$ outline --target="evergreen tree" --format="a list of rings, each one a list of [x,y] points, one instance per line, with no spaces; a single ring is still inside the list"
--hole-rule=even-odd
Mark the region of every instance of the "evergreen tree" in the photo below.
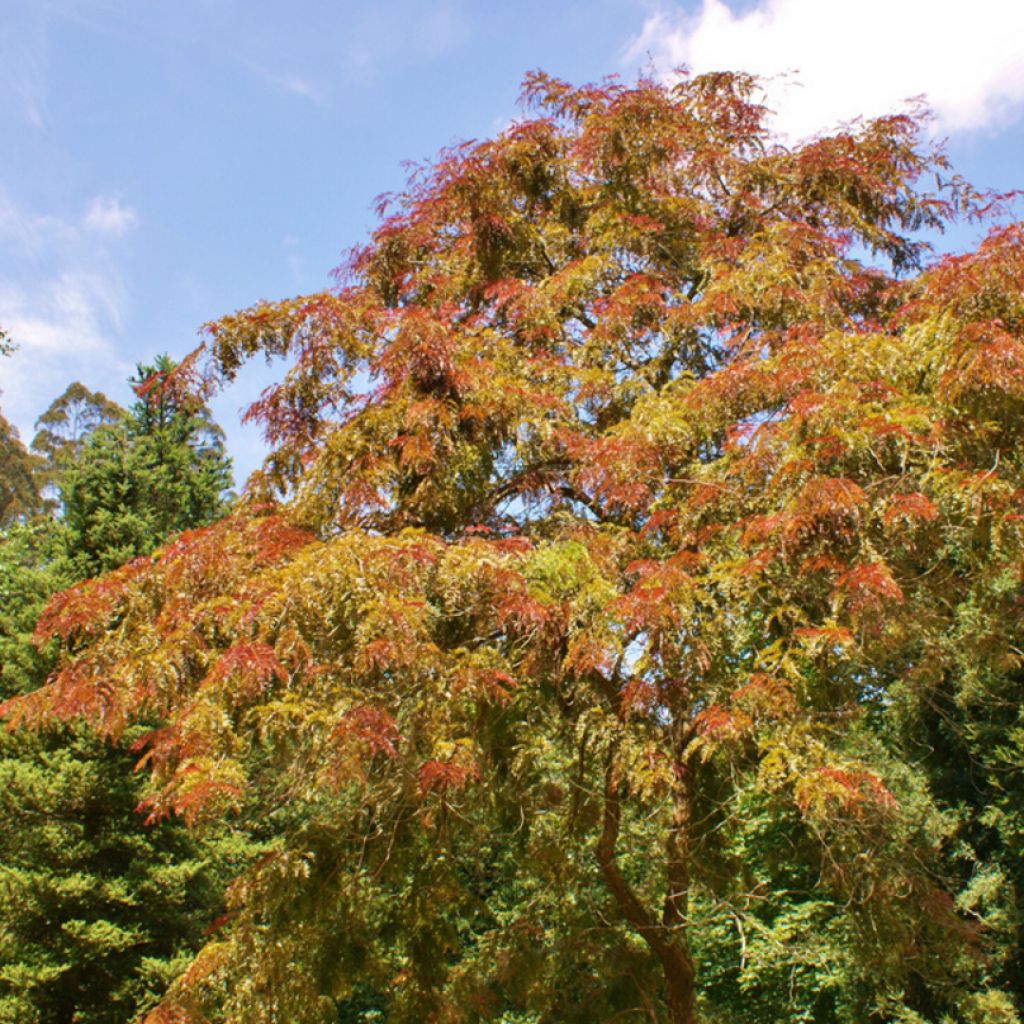
[[[0,811],[6,823],[0,833],[0,1023],[12,1024],[121,1024],[135,1020],[185,965],[220,907],[228,864],[240,865],[248,842],[222,829],[199,839],[189,835],[179,822],[146,823],[137,808],[143,794],[132,745],[148,728],[140,725],[111,745],[77,723],[31,735],[0,735]],[[44,417],[44,451],[60,491],[69,497],[70,520],[41,517],[30,524],[11,524],[0,537],[0,692],[5,698],[39,687],[54,665],[56,646],[34,647],[29,638],[47,599],[100,565],[109,567],[151,549],[168,531],[201,525],[220,512],[229,469],[221,448],[198,439],[216,436],[216,428],[200,410],[175,408],[155,423],[139,404],[128,419],[105,401],[72,384]]]
[[[222,430],[211,420],[208,409],[178,386],[172,361],[162,355],[153,366],[140,365],[133,382],[139,397],[127,416],[93,430],[82,445],[80,457],[69,463],[61,479],[60,493],[69,548],[82,577],[111,569],[138,555],[148,554],[168,535],[211,523],[226,512],[231,481],[230,460],[225,453]]]

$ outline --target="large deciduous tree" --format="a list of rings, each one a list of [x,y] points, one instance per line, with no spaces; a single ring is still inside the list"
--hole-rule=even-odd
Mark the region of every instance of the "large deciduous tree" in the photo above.
[[[718,73],[678,83],[573,87],[537,73],[525,86],[532,114],[491,141],[457,147],[414,174],[405,193],[381,200],[382,224],[341,270],[336,291],[251,308],[209,326],[210,368],[224,379],[255,354],[290,356],[293,368],[251,408],[274,447],[245,507],[221,522],[53,599],[36,632],[63,645],[62,666],[44,689],[6,704],[13,723],[84,717],[115,737],[141,712],[167,721],[141,745],[152,773],[151,816],[217,817],[246,799],[262,807],[280,836],[275,851],[233,885],[229,917],[150,1020],[198,1020],[211,1004],[230,1021],[766,1021],[1016,1020],[991,949],[1002,933],[978,887],[954,890],[958,819],[911,760],[902,727],[939,695],[968,715],[972,701],[1017,699],[1020,668],[1024,376],[1022,227],[995,227],[976,252],[930,264],[919,233],[963,214],[985,218],[994,201],[948,174],[942,156],[922,150],[916,116],[884,116],[787,149],[769,138],[750,77]]]
[[[36,463],[21,441],[16,428],[0,412],[0,527],[31,517],[41,509],[41,500],[35,476]]]

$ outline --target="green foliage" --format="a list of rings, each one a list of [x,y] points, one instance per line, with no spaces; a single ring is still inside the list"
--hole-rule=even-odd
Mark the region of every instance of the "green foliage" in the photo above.
[[[147,825],[136,808],[144,794],[131,746],[148,730],[137,727],[114,744],[105,743],[79,723],[31,735],[0,735],[0,811],[6,824],[0,832],[0,1020],[7,1024],[124,1024],[148,1008],[188,963],[222,904],[224,884],[252,855],[252,841],[241,833],[222,828],[194,838],[177,821]],[[191,527],[218,512],[228,466],[223,456],[191,448],[212,425],[189,414],[173,415],[148,433],[124,425],[106,401],[72,385],[45,415],[46,454],[57,485],[75,479],[78,518],[68,522],[45,517],[9,526],[0,536],[0,695],[7,697],[39,687],[55,664],[56,645],[36,646],[29,641],[39,615],[52,594],[75,583],[90,564],[134,557],[163,537],[157,529]],[[91,549],[79,550],[83,500],[92,518]],[[137,532],[120,524],[126,518],[143,526]],[[192,466],[201,470],[195,480],[186,477]]]
[[[150,553],[166,536],[210,523],[226,512],[231,481],[230,460],[225,453],[221,431],[211,420],[207,408],[191,399],[176,400],[169,385],[153,379],[155,374],[171,374],[175,365],[163,356],[154,367],[139,366],[139,379],[150,385],[127,416],[92,429],[81,444],[79,457],[66,463],[59,484],[68,544],[80,576],[86,576],[119,566],[133,557]]]
[[[41,501],[35,475],[36,463],[20,440],[16,428],[0,414],[0,527],[28,518],[41,509]]]
[[[41,509],[41,501],[36,476],[37,465],[20,440],[17,429],[0,412],[0,528],[30,517]],[[0,327],[0,358],[11,354],[16,347],[4,330]]]
[[[6,824],[0,836],[0,1020],[8,1024],[42,1024],[72,1020],[90,1024],[124,1024],[149,1007],[186,965],[203,940],[204,930],[220,908],[226,873],[245,864],[246,843],[222,831],[198,840],[174,822],[147,827],[135,809],[141,795],[129,741],[113,749],[80,730],[63,730],[28,739],[3,737],[0,764],[0,808]]]
[[[30,447],[41,461],[37,476],[40,487],[55,487],[66,472],[79,461],[88,436],[101,426],[118,424],[124,417],[126,412],[100,392],[92,392],[78,381],[71,384],[47,409],[36,422],[36,434]]]

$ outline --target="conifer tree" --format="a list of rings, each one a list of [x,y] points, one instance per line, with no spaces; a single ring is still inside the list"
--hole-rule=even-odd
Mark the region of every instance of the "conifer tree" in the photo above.
[[[111,745],[78,724],[47,730],[36,736],[0,736],[0,930],[0,1020],[6,1024],[120,1024],[135,1020],[188,962],[221,903],[225,870],[241,857],[248,843],[223,830],[198,840],[172,821],[147,826],[136,808],[142,796],[131,746],[141,727]],[[0,693],[7,697],[39,687],[55,664],[53,645],[37,650],[29,641],[36,619],[51,594],[75,583],[83,573],[143,554],[174,529],[203,525],[220,513],[229,469],[221,448],[210,448],[206,439],[217,428],[196,410],[171,409],[158,425],[138,406],[127,421],[112,403],[72,384],[43,417],[35,448],[51,469],[44,479],[70,497],[71,521],[41,516],[30,523],[9,525],[0,537]],[[194,464],[205,470],[192,481],[185,474]],[[124,525],[125,518],[145,525],[136,533]],[[208,493],[213,480],[219,485],[216,495]]]
[[[175,363],[163,355],[152,366],[140,365],[132,382],[138,397],[130,413],[111,422],[102,422],[83,440],[80,457],[68,461],[60,480],[60,495],[69,548],[82,576],[117,567],[132,558],[148,553],[167,536],[212,522],[226,512],[231,481],[230,460],[225,453],[222,430],[210,419],[209,410],[192,396],[178,392],[169,376]]]

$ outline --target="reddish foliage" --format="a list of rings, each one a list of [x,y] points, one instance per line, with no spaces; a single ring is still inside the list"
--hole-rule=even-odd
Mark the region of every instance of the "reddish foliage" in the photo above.
[[[507,626],[521,633],[532,633],[543,629],[551,620],[551,609],[529,595],[524,586],[520,585],[517,589],[507,591],[503,596],[499,596],[496,611],[497,622],[503,627]]]
[[[239,641],[222,654],[201,684],[200,688],[220,685],[228,681],[233,682],[232,701],[240,703],[254,700],[265,694],[275,678],[284,684],[288,678],[288,673],[278,660],[276,652],[271,645],[257,641]]]
[[[512,693],[518,686],[517,680],[507,673],[496,669],[468,669],[458,673],[453,681],[452,692],[453,697],[466,693],[478,700],[503,706],[507,705],[512,700]]]
[[[733,692],[732,700],[735,705],[748,711],[752,714],[769,718],[785,718],[797,712],[797,702],[791,685],[787,680],[762,672],[757,672],[750,675],[746,683]]]
[[[869,807],[882,812],[895,812],[898,808],[897,801],[878,775],[868,770],[826,766],[816,770],[810,780],[819,780],[826,788],[828,801],[835,803],[843,814],[861,817]],[[805,786],[798,793],[797,803],[803,813],[807,813],[816,794],[813,786]]]
[[[694,718],[694,728],[699,735],[718,740],[734,739],[740,736],[748,730],[751,724],[751,719],[745,712],[737,710],[730,711],[718,704],[713,704],[698,713]]]
[[[866,609],[879,607],[884,600],[900,603],[904,600],[903,591],[893,578],[890,570],[883,562],[874,562],[855,565],[839,576],[836,582],[836,588],[844,597],[852,613]]]
[[[823,640],[830,645],[842,647],[852,643],[853,636],[849,629],[839,626],[828,626],[826,627],[800,627],[793,630],[793,636],[798,639],[817,640]]]
[[[450,790],[458,790],[480,777],[479,768],[473,763],[464,763],[453,761],[428,760],[420,768],[418,774],[418,783],[420,794],[425,795],[431,792],[438,792],[443,795]]]
[[[930,522],[935,520],[938,515],[938,510],[934,503],[924,495],[919,492],[902,495],[894,495],[890,500],[884,518],[886,523],[890,524],[897,520]]]
[[[136,809],[141,812],[147,812],[145,820],[146,825],[154,824],[174,814],[182,818],[190,827],[214,812],[220,813],[226,801],[228,805],[236,807],[241,803],[242,791],[237,785],[209,778],[203,778],[166,793],[144,799]],[[188,772],[187,767],[178,774],[187,778]]]
[[[972,323],[965,327],[952,354],[950,367],[943,376],[942,385],[953,400],[970,393],[989,391],[1000,392],[1016,398],[1024,397],[1024,340],[1007,330],[1002,320],[994,319],[989,321]]]
[[[272,565],[290,557],[316,539],[310,531],[291,525],[283,515],[270,515],[255,520],[246,530],[247,547],[254,565],[259,566]]]
[[[397,756],[397,747],[401,739],[396,722],[392,715],[383,709],[372,705],[360,705],[346,712],[330,734],[330,739],[344,749],[353,743],[371,757],[381,755],[391,758]]]
[[[135,558],[119,568],[94,579],[84,581],[56,594],[50,599],[37,622],[32,641],[40,646],[56,635],[66,642],[77,634],[95,635],[105,629],[110,616],[121,600],[126,597],[133,583],[143,577],[151,564],[151,558]]]
[[[656,706],[658,694],[654,686],[648,681],[638,676],[633,676],[622,689],[620,697],[620,712],[625,717],[634,712],[641,714],[647,714]]]

